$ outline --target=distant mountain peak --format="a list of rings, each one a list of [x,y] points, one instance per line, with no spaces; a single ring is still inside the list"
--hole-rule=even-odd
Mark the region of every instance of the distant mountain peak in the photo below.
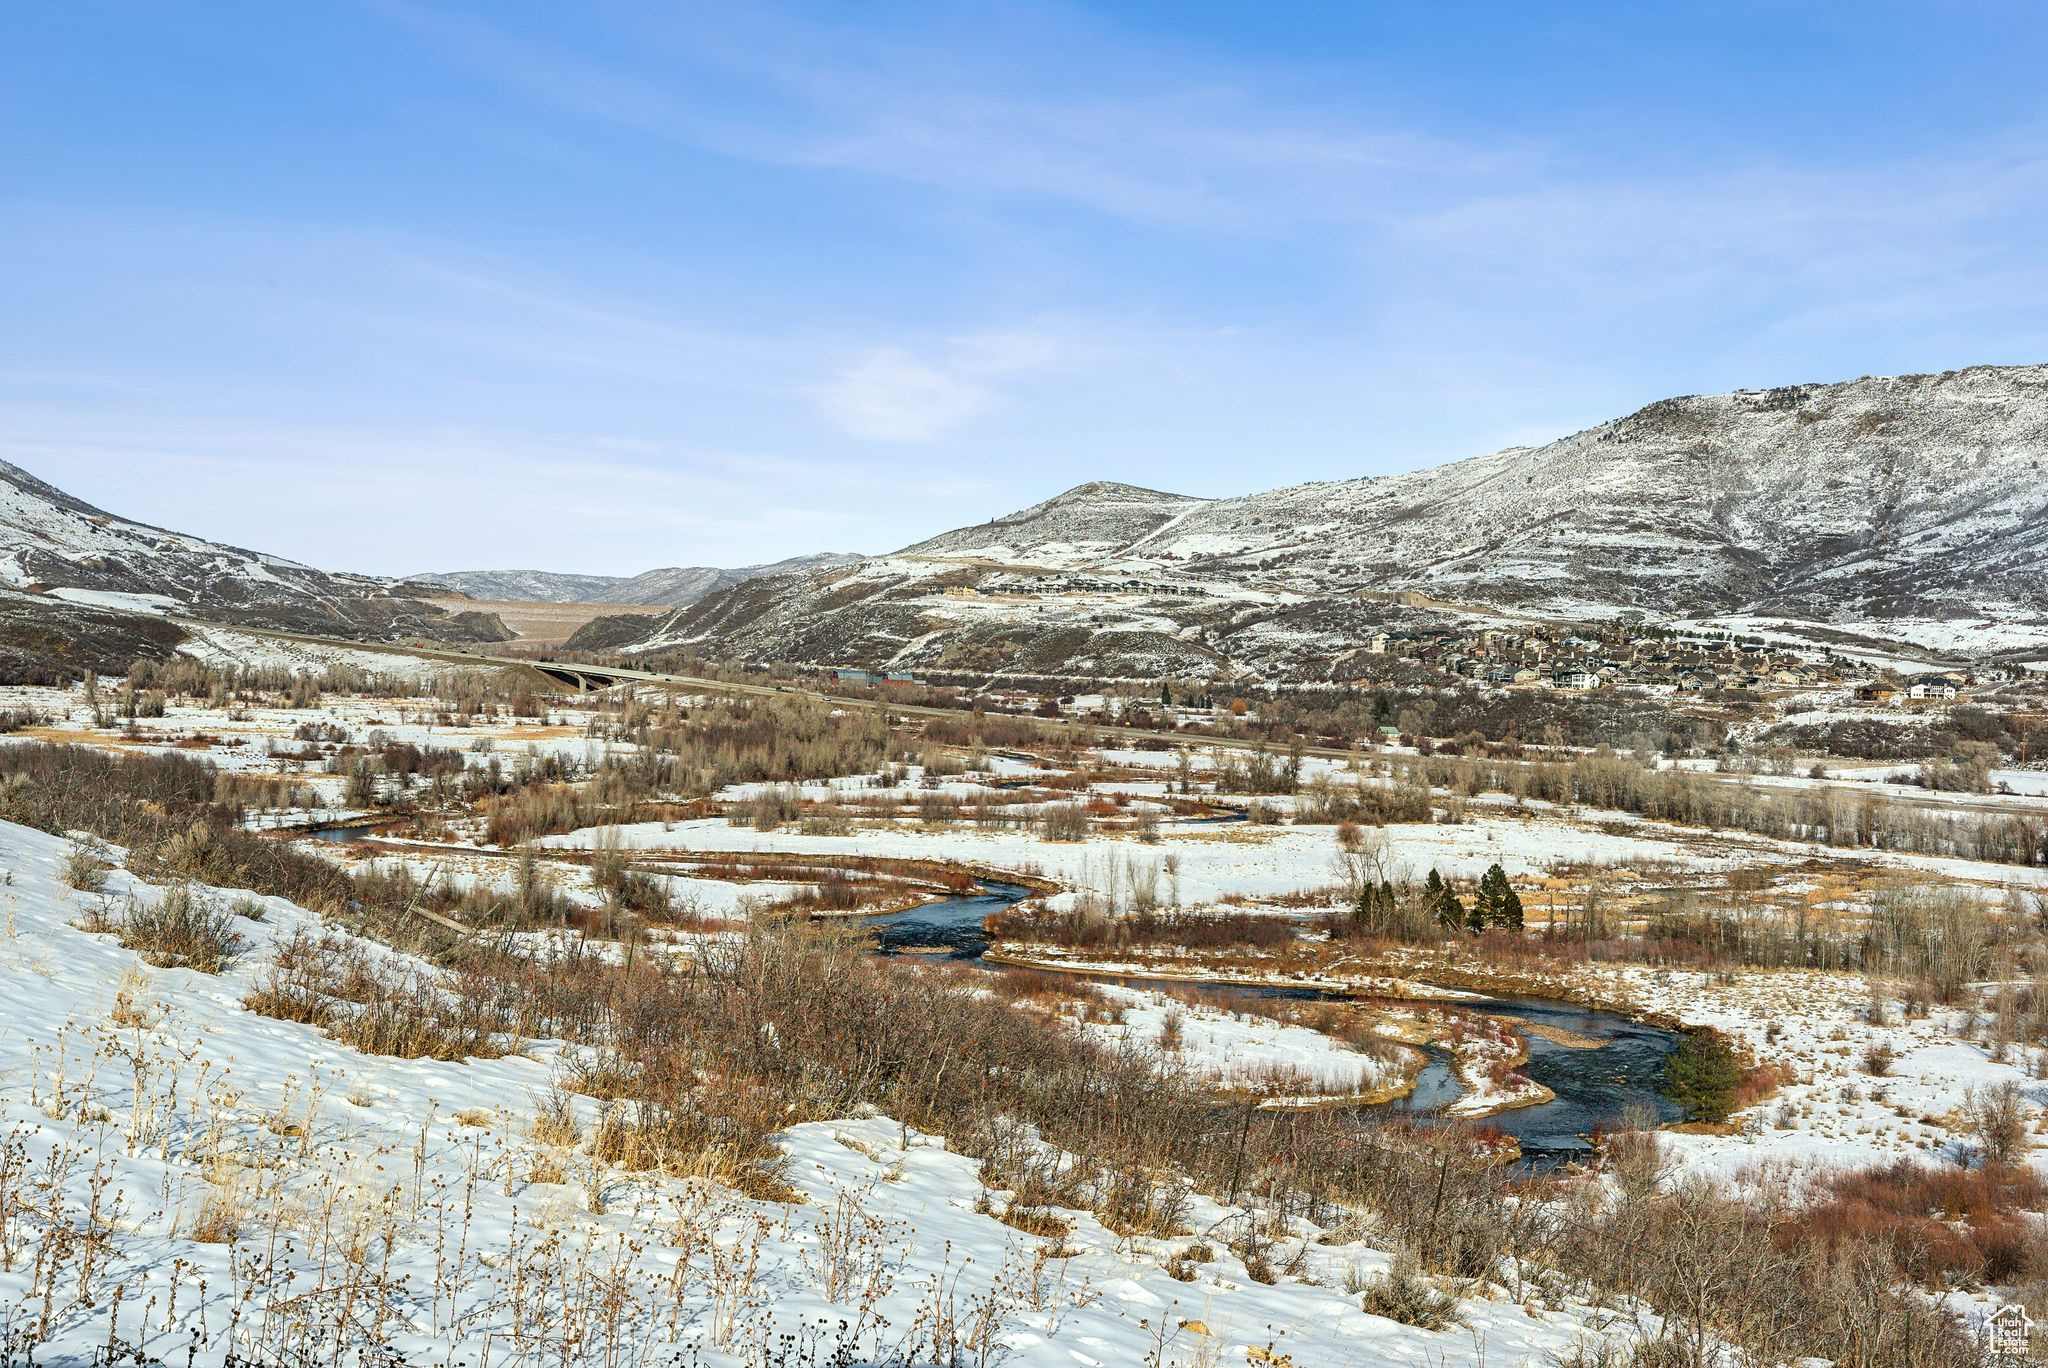
[[[1080,483],[1044,503],[1059,504],[1083,501],[1111,499],[1132,499],[1150,501],[1169,501],[1202,502],[1199,498],[1111,480],[1099,480]]]
[[[477,599],[683,607],[715,592],[752,578],[799,572],[860,561],[861,557],[848,553],[825,552],[799,556],[772,563],[740,567],[665,567],[626,577],[525,570],[439,572],[409,576],[408,583],[443,586]]]

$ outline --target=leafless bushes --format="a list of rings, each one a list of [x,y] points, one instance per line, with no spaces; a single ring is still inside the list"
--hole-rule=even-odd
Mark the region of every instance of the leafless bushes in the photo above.
[[[299,932],[279,943],[267,981],[246,997],[244,1005],[264,1015],[320,1027],[331,1036],[366,1053],[413,1059],[491,1058],[516,1051],[519,1039],[518,1022],[500,985],[480,976],[451,982],[429,970],[396,968],[355,938]]]
[[[784,782],[870,772],[897,758],[917,758],[881,715],[868,709],[837,709],[816,700],[793,696],[785,698],[726,698],[703,701],[686,708],[670,697],[657,704],[631,699],[607,719],[605,731],[618,739],[634,741],[662,762],[668,784],[681,793],[709,794],[732,784]]]
[[[97,893],[106,887],[110,865],[104,845],[89,839],[83,842],[75,842],[67,856],[65,866],[65,881],[70,887],[83,892]]]
[[[1840,847],[1864,847],[2023,865],[2048,864],[2048,821],[2031,814],[1936,813],[1871,794],[1849,794],[1834,786],[1762,790],[1686,770],[1651,770],[1635,760],[1604,750],[1569,761],[1533,762],[1492,761],[1436,755],[1403,763],[1409,778],[1467,794],[1492,791],[1558,803],[1576,802],[1689,825],[1742,830],[1778,839],[1817,841]]]
[[[220,973],[241,949],[242,939],[234,927],[235,915],[186,885],[170,888],[155,903],[129,899],[118,913],[111,913],[103,904],[80,923],[82,929],[113,934],[124,947],[137,951],[148,963],[161,968],[182,967],[209,973]]]
[[[758,831],[772,831],[801,818],[804,810],[801,792],[794,785],[776,785],[763,788],[749,798],[728,805],[727,820],[731,825],[746,826]]]
[[[404,863],[375,863],[359,869],[352,876],[352,899],[347,918],[355,925],[375,928],[383,938],[413,944],[418,936],[437,927],[436,917],[479,931],[505,931],[588,926],[593,913],[548,883],[538,859],[524,849],[515,862],[509,890],[481,881],[463,884],[422,873]]]
[[[1216,792],[1244,794],[1292,794],[1299,788],[1302,765],[1302,754],[1297,747],[1280,757],[1262,746],[1249,752],[1235,751],[1220,759],[1214,770]]]
[[[1454,1322],[1458,1305],[1457,1299],[1441,1292],[1423,1276],[1418,1261],[1410,1251],[1397,1251],[1392,1266],[1378,1277],[1364,1282],[1357,1289],[1361,1308],[1365,1312],[1429,1330],[1441,1330]]]
[[[347,876],[324,860],[242,827],[240,808],[216,800],[219,772],[208,762],[184,755],[108,755],[88,747],[31,743],[0,748],[0,818],[53,833],[79,831],[130,848],[129,867],[149,878],[195,881],[282,895],[316,910],[331,911],[347,905]]]
[[[1429,823],[1434,811],[1430,791],[1424,785],[1405,783],[1364,783],[1340,784],[1321,776],[1305,785],[1297,800],[1296,820],[1303,823],[1355,822],[1377,827],[1395,823]]]
[[[1089,819],[1085,806],[1079,803],[1051,803],[1044,806],[1039,814],[1038,833],[1041,839],[1056,842],[1075,842],[1085,840],[1089,831]]]
[[[1268,949],[1293,943],[1300,931],[1287,917],[1243,912],[1148,910],[1110,917],[1080,906],[1060,911],[1033,902],[996,912],[985,920],[985,929],[993,939],[1042,942],[1077,949],[1125,949],[1151,945],[1200,950],[1230,948]]]
[[[1698,1182],[1668,1191],[1566,1216],[1543,1237],[1548,1262],[1587,1289],[1639,1297],[1663,1317],[1662,1331],[1643,1337],[1646,1362],[1700,1368],[1721,1360],[1717,1341],[1733,1342],[1759,1362],[1788,1362],[1811,1356],[1873,1368],[1978,1368],[1979,1348],[1951,1313],[1900,1287],[1900,1274],[1882,1240],[1846,1232],[1839,1242],[1803,1225],[1801,1211],[1771,1198],[1737,1199]]]
[[[1885,1251],[1900,1277],[1931,1289],[2011,1281],[2048,1271],[2048,1245],[2031,1215],[2048,1206],[2048,1190],[2039,1174],[2011,1165],[2009,1155],[1976,1169],[1930,1166],[1903,1160],[1884,1167],[1828,1177],[1822,1198],[1792,1214],[1779,1234],[1779,1243],[1838,1251],[1858,1243]]]
[[[1986,1161],[1992,1165],[2005,1166],[2018,1162],[2030,1146],[2028,1117],[2025,1098],[2017,1085],[2009,1080],[2003,1083],[1972,1089],[1964,1111],[1972,1133]]]

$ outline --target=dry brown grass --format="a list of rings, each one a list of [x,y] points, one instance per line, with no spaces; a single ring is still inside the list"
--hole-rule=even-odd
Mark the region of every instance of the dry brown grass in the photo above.
[[[220,973],[241,949],[242,938],[234,928],[235,916],[192,888],[183,885],[170,889],[154,904],[128,900],[117,914],[104,902],[79,921],[80,930],[113,934],[124,947],[137,951],[147,963],[160,968],[187,968],[207,973]]]
[[[552,1148],[574,1148],[582,1142],[583,1134],[581,1126],[576,1117],[573,1102],[569,1096],[558,1088],[552,1088],[540,1098],[536,1114],[529,1124],[529,1133],[535,1143]]]
[[[317,937],[301,931],[280,942],[268,978],[244,998],[246,1008],[273,1018],[318,1026],[336,1039],[366,1053],[405,1059],[429,1058],[448,1061],[499,1057],[519,1051],[522,1037],[517,1021],[487,983],[443,976],[421,967],[391,964],[377,958],[362,941],[335,935]]]
[[[246,1200],[238,1181],[231,1175],[224,1175],[209,1182],[192,1222],[188,1238],[202,1244],[234,1244],[239,1237],[248,1216]]]
[[[1012,1203],[1001,1212],[998,1218],[1003,1224],[1027,1234],[1052,1240],[1057,1243],[1062,1242],[1072,1233],[1073,1225],[1071,1220],[1045,1209]]]

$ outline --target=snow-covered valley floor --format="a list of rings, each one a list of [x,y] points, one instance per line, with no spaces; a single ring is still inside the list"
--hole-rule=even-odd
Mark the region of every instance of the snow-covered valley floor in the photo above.
[[[445,1062],[363,1053],[313,1026],[257,1014],[246,1003],[295,934],[321,920],[292,902],[199,888],[200,899],[237,913],[238,950],[219,974],[153,966],[86,924],[172,896],[116,867],[103,894],[67,884],[76,849],[62,838],[0,822],[0,1335],[39,1341],[38,1363],[80,1362],[112,1345],[203,1365],[234,1349],[263,1361],[509,1364],[1285,1364],[1550,1365],[1588,1335],[1653,1322],[1563,1297],[1446,1280],[1458,1318],[1432,1330],[1367,1313],[1361,1293],[1394,1262],[1389,1242],[1351,1220],[1278,1220],[1257,1263],[1231,1246],[1248,1215],[1198,1195],[1173,1236],[1119,1235],[1094,1214],[992,1188],[959,1144],[871,1112],[778,1123],[786,1189],[773,1193],[610,1162],[595,1145],[603,1104],[559,1090],[575,1048],[543,1038],[498,1058]],[[1116,916],[1144,907],[1324,924],[1363,871],[1411,885],[1432,869],[1466,887],[1495,864],[1520,888],[1533,934],[1603,906],[1621,924],[1657,904],[1721,915],[1799,912],[1839,931],[1869,916],[1877,890],[1902,877],[2023,912],[2048,870],[1773,840],[1484,794],[1442,819],[1395,822],[1347,838],[1280,798],[1179,787],[1153,751],[1082,757],[1088,786],[1020,796],[1051,768],[1017,756],[951,756],[947,773],[905,761],[801,785],[733,784],[681,815],[597,826],[564,821],[532,844],[541,883],[580,909],[603,906],[593,867],[608,852],[658,872],[676,917],[646,943],[684,956],[732,936],[746,919],[806,892],[830,862],[887,859],[1040,881],[1044,906]],[[1718,1028],[1783,1081],[1726,1125],[1664,1136],[1672,1184],[1693,1176],[1736,1191],[1784,1171],[1867,1166],[1905,1158],[1956,1169],[1973,1158],[1972,1101],[1987,1088],[2014,1087],[2033,1137],[2048,1099],[2039,1049],[1988,1039],[1982,1010],[1998,986],[1968,984],[1958,1002],[1908,1014],[1898,988],[1847,972],[1661,969],[1599,962],[1508,972],[1460,936],[1456,951],[1326,953],[1303,983],[1438,1000],[1374,1009],[1433,1046],[1457,1019],[1453,969],[1502,978],[1485,988],[1612,1003],[1668,1023]],[[311,707],[173,704],[129,728],[95,726],[76,689],[8,691],[45,718],[14,739],[86,743],[107,754],[204,755],[236,783],[274,783],[291,801],[251,812],[251,826],[294,826],[356,814],[344,765],[379,746],[415,746],[457,755],[457,773],[559,766],[564,790],[636,745],[605,735],[595,705],[565,703],[536,717],[449,718],[428,699],[332,696]],[[1158,988],[1101,985],[1096,1007],[1057,1008],[1100,1044],[1169,1058],[1227,1098],[1281,1107],[1377,1098],[1402,1085],[1417,1061],[1402,1048]],[[520,856],[488,845],[483,803],[446,802],[404,840],[318,848],[355,872],[403,869],[442,887],[516,889]],[[1460,1035],[1458,1115],[1538,1102],[1544,1090],[1515,1072],[1527,1042],[1509,1025]],[[1101,810],[1080,839],[1053,839],[1035,814],[1083,799]],[[1172,978],[1155,959],[1076,952],[1070,965]],[[365,941],[364,954],[431,981],[440,970]],[[749,820],[748,805],[785,802],[832,818]],[[997,799],[1024,819],[983,825],[959,814]],[[1383,777],[1331,761],[1317,780],[1376,784]],[[1263,820],[1222,823],[1206,812],[1258,802]],[[1183,958],[1181,978],[1239,974]],[[1322,955],[1336,939],[1308,929],[1299,939]],[[421,800],[426,782],[400,780],[396,797]]]

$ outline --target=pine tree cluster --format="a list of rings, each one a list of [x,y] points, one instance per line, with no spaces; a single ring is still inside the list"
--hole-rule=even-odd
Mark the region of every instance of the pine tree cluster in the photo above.
[[[1476,934],[1490,928],[1521,930],[1525,922],[1521,901],[1499,863],[1492,864],[1482,878],[1469,909],[1458,894],[1435,868],[1431,869],[1425,883],[1425,900],[1444,929],[1468,931]]]

